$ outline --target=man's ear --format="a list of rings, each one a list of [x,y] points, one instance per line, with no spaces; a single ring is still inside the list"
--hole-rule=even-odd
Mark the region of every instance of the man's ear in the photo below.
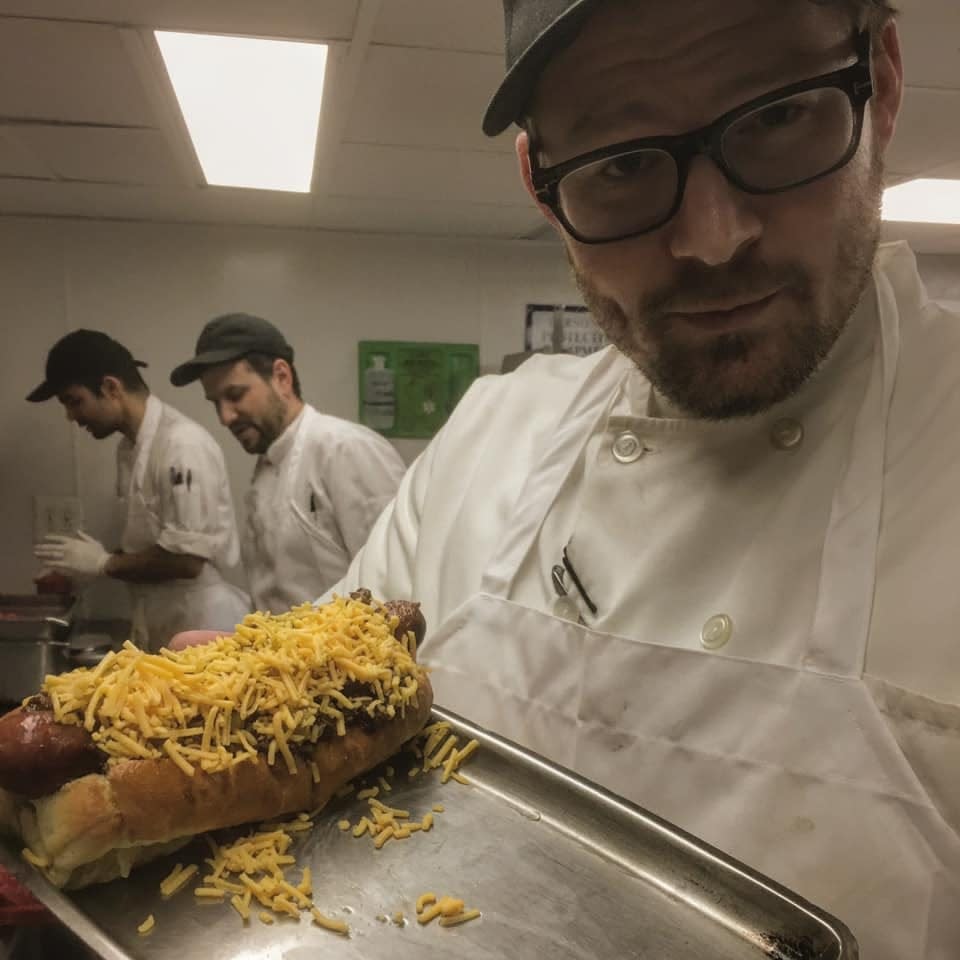
[[[874,131],[880,149],[885,151],[893,137],[901,104],[903,91],[903,69],[897,24],[891,19],[885,26],[874,44],[872,68],[874,85],[874,95],[870,102],[871,114]]]
[[[107,375],[102,378],[100,388],[101,394],[109,399],[116,400],[120,398],[124,391],[124,389],[120,379],[112,375]]]
[[[562,236],[563,228],[551,210],[538,199],[532,182],[532,173],[529,152],[529,137],[526,130],[521,130],[515,141],[515,148],[521,175],[525,188],[544,216]]]
[[[293,375],[291,366],[287,361],[281,358],[274,358],[272,375],[277,384],[285,387],[292,395],[293,389]]]

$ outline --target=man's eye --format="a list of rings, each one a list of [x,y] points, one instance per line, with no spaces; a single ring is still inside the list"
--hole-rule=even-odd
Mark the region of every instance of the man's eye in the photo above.
[[[779,103],[771,106],[759,112],[752,117],[750,122],[758,128],[769,130],[776,130],[786,128],[799,122],[803,119],[807,112],[806,108],[802,105],[797,103]]]
[[[602,165],[600,172],[605,178],[622,180],[647,175],[655,169],[660,159],[660,155],[651,151],[632,154],[627,154],[613,158]]]

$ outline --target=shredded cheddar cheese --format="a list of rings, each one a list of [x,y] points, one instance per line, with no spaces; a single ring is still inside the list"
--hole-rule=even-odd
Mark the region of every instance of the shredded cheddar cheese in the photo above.
[[[140,935],[146,935],[154,928],[155,922],[154,915],[150,914],[138,927],[137,930]]]
[[[45,857],[39,856],[27,847],[22,850],[22,856],[25,861],[40,869],[44,869],[50,865],[50,861]]]
[[[438,918],[440,926],[446,927],[458,925],[480,917],[480,911],[475,909],[465,910],[465,903],[463,899],[447,896],[439,898],[432,891],[420,895],[416,902],[415,910],[419,924],[425,926]]]
[[[310,867],[303,868],[299,883],[292,882],[287,875],[288,869],[295,865],[296,858],[290,854],[295,834],[311,829],[314,822],[305,814],[299,814],[296,819],[285,823],[263,825],[259,830],[228,845],[219,845],[211,835],[204,836],[212,854],[204,860],[209,870],[193,893],[199,899],[228,901],[246,924],[250,918],[253,901],[262,908],[257,915],[261,923],[272,924],[278,914],[300,919],[301,911],[309,911],[317,924],[340,934],[349,934],[349,928],[341,921],[324,916],[316,908],[312,900],[313,888]],[[161,890],[178,889],[198,871],[196,864],[185,868],[178,864],[161,885]]]
[[[190,777],[199,769],[210,773],[265,756],[270,765],[280,764],[293,775],[304,762],[316,782],[321,772],[309,759],[310,748],[327,735],[344,736],[349,717],[390,718],[403,715],[408,706],[415,706],[423,671],[414,660],[415,642],[411,633],[401,643],[392,634],[399,621],[375,604],[339,597],[318,608],[307,603],[281,615],[249,614],[231,636],[178,652],[144,653],[129,642],[119,651],[111,651],[94,669],[84,668],[46,678],[43,688],[51,700],[57,722],[84,726],[111,763],[132,759],[168,758]],[[378,792],[391,789],[382,778]]]

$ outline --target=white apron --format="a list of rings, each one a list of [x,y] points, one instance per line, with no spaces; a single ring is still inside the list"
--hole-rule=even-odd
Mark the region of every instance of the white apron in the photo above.
[[[254,603],[258,608],[269,607],[273,613],[280,613],[292,606],[312,599],[341,577],[349,566],[350,556],[342,543],[335,541],[310,513],[311,491],[306,485],[298,489],[298,478],[309,476],[306,471],[301,472],[300,465],[306,444],[301,441],[300,434],[309,427],[309,418],[315,415],[313,409],[305,408],[298,433],[278,468],[277,486],[274,495],[265,500],[255,483],[248,489],[245,499],[247,519],[247,534],[244,545],[244,559]]]
[[[198,577],[155,583],[128,583],[132,607],[132,641],[140,647],[154,651],[167,644],[174,634],[182,631],[203,628],[229,630],[248,613],[247,599],[242,592],[225,581],[211,562],[205,562]],[[157,428],[160,421],[158,417],[144,420],[138,440],[138,451],[132,467],[125,499],[126,519],[121,541],[121,549],[127,553],[137,553],[155,546],[160,536],[161,527],[156,506],[146,502],[141,490]]]
[[[572,769],[686,829],[801,894],[847,923],[860,942],[862,960],[956,960],[960,955],[960,839],[943,818],[920,771],[943,744],[920,726],[898,738],[893,715],[896,696],[911,697],[864,676],[880,523],[886,425],[899,346],[896,322],[881,310],[884,325],[842,480],[834,494],[814,618],[803,667],[796,669],[598,632],[507,600],[514,579],[564,481],[582,453],[604,401],[618,388],[612,364],[598,366],[569,406],[555,442],[518,500],[503,544],[486,571],[481,595],[467,602],[431,634],[423,648],[423,660],[432,668],[437,702]],[[619,511],[611,506],[603,535],[616,538]]]

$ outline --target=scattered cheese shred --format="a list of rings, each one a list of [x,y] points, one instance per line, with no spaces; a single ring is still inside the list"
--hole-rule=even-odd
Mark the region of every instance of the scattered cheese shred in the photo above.
[[[440,927],[449,927],[458,925],[480,917],[482,913],[475,908],[470,910],[453,916],[443,917],[439,920]]]
[[[477,918],[481,915],[480,911],[475,909],[465,910],[465,903],[463,899],[447,896],[437,899],[436,894],[429,892],[420,895],[416,902],[416,910],[418,922],[422,925],[426,925],[438,918],[440,925],[445,927],[458,925]]]
[[[415,706],[424,671],[415,661],[412,633],[399,642],[392,634],[399,621],[377,604],[339,596],[319,608],[307,603],[277,617],[259,612],[248,615],[232,635],[177,652],[144,653],[128,641],[120,651],[112,651],[94,669],[82,668],[46,678],[42,689],[49,695],[57,722],[85,726],[111,764],[131,759],[169,757],[185,775],[218,771],[262,756],[296,774],[299,763],[306,763],[314,781],[320,781],[320,770],[304,757],[321,738],[345,734],[349,718],[358,714],[370,718],[402,716],[409,706]],[[389,791],[390,785],[382,778],[378,790]]]
[[[22,858],[37,868],[44,869],[50,865],[50,861],[45,857],[39,856],[28,848],[24,848],[22,851]]]
[[[194,864],[190,865],[185,868],[178,864],[174,870],[160,885],[161,894],[165,897],[171,897],[184,887],[198,871],[198,866]]]
[[[155,927],[155,919],[153,914],[150,914],[137,928],[139,935],[146,935]]]
[[[426,906],[436,903],[437,899],[436,894],[432,892],[425,892],[419,896],[416,902],[415,909],[416,914],[421,914]]]
[[[265,824],[257,831],[232,843],[221,845],[207,835],[211,856],[204,861],[210,872],[202,878],[203,885],[193,891],[198,898],[223,900],[230,894],[230,903],[245,922],[250,918],[253,901],[263,909],[257,913],[262,923],[273,923],[278,913],[300,920],[301,911],[310,911],[315,920],[318,913],[312,899],[312,878],[309,866],[303,869],[299,883],[295,885],[287,876],[287,871],[297,860],[290,853],[296,834],[312,828],[313,822],[309,815],[303,813],[287,823]],[[197,871],[195,864],[184,869],[178,864],[162,884],[162,888],[177,888]],[[349,931],[345,923],[325,918],[327,923],[319,924],[342,934]]]
[[[313,920],[317,925],[334,932],[344,935],[349,935],[349,927],[345,922],[328,917],[323,914],[317,909],[312,909],[311,913]]]

